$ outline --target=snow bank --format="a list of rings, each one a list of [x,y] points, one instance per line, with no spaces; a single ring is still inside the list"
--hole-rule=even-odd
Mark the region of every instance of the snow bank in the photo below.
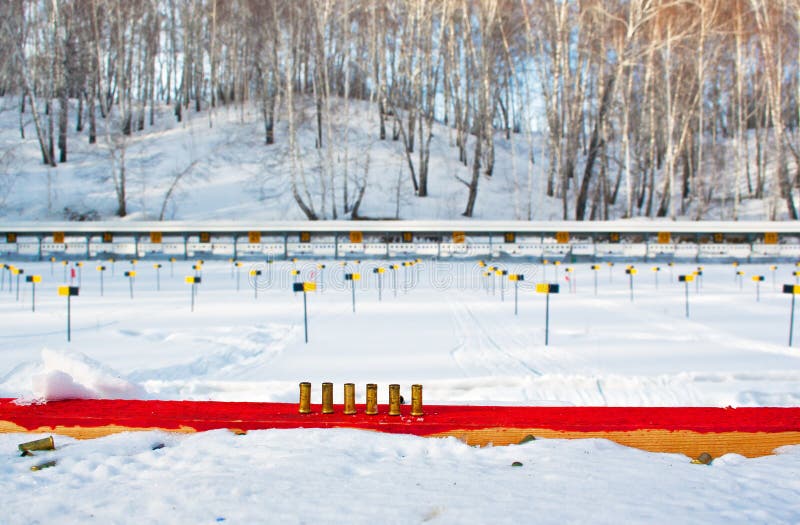
[[[39,401],[50,401],[81,398],[86,399],[138,399],[147,397],[145,390],[139,386],[124,379],[115,371],[85,355],[76,352],[56,351],[44,348],[42,355],[44,371],[32,377],[32,387],[33,397]]]
[[[128,433],[82,441],[56,436],[56,450],[21,458],[14,454],[0,454],[0,522],[11,524],[46,523],[56,517],[59,523],[323,523],[481,523],[504,524],[533,523],[797,523],[799,519],[800,447],[785,447],[779,455],[750,459],[730,454],[717,459],[709,466],[692,464],[685,455],[647,453],[598,439],[568,441],[540,439],[518,446],[474,448],[452,439],[433,439],[342,429],[258,430],[241,436],[222,430],[190,435],[168,435],[157,432]],[[0,437],[0,450],[14,450],[17,443],[39,436],[3,433]],[[56,466],[32,473],[30,467],[55,460]]]

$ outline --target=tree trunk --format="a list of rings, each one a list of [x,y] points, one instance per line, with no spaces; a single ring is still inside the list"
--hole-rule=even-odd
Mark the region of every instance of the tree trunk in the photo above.
[[[386,136],[385,117],[385,110],[383,101],[381,96],[379,100],[378,108],[379,110],[379,136],[380,140],[385,140]]]
[[[52,165],[54,168],[56,164],[55,157],[55,144],[54,113],[49,96],[45,105],[48,121],[47,148],[48,156],[52,160]]]
[[[477,195],[480,171],[483,139],[481,131],[479,131],[475,141],[475,149],[474,153],[471,182],[467,185],[469,190],[467,204],[462,216],[469,217],[473,216]],[[478,129],[482,130],[483,126],[483,123],[479,123]]]
[[[78,100],[78,107],[76,113],[76,132],[81,133],[84,127],[83,123],[84,101],[86,94],[84,90],[79,93]]]
[[[58,142],[59,153],[60,155],[59,162],[63,163],[67,163],[67,139],[68,117],[68,107],[69,103],[68,99],[66,86],[62,86],[60,90],[59,105]]]
[[[126,179],[125,150],[123,145],[121,150],[119,170],[119,178],[117,188],[118,207],[117,214],[120,217],[125,217],[127,214],[127,204],[126,187],[127,189]],[[128,140],[123,137],[120,138],[123,141]]]
[[[613,75],[606,80],[605,89],[602,96],[597,118],[594,125],[589,145],[589,149],[583,176],[576,203],[575,218],[580,221],[584,220],[590,185],[594,164],[603,145],[600,135],[600,131],[604,125],[604,120],[611,98],[615,79]]]

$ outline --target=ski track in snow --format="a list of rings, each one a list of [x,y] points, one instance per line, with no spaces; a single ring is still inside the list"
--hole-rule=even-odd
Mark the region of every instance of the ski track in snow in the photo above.
[[[458,341],[457,346],[450,352],[454,359],[463,370],[466,376],[479,375],[519,375],[532,374],[540,377],[541,372],[529,366],[526,362],[511,355],[513,349],[527,346],[525,343],[500,331],[494,330],[484,325],[484,321],[474,313],[468,304],[448,298],[454,330]],[[500,343],[496,342],[496,338],[500,339]]]
[[[208,335],[199,335],[191,333],[171,333],[152,336],[161,339],[164,343],[196,348],[203,354],[211,348],[210,354],[199,356],[191,362],[167,367],[134,372],[129,376],[133,381],[164,380],[172,380],[189,377],[202,377],[209,376],[234,378],[245,370],[264,365],[285,349],[286,341],[292,331],[291,327],[275,325],[253,327],[247,330],[235,329],[223,329]]]

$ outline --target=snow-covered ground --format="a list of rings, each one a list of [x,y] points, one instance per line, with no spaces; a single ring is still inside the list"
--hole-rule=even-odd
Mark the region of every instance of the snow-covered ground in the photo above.
[[[240,437],[223,430],[189,436],[154,433],[125,434],[84,442],[55,438],[60,450],[33,458],[16,458],[14,445],[27,436],[1,434],[0,501],[3,523],[245,523],[577,523],[796,523],[800,514],[800,449],[791,446],[778,455],[753,459],[727,454],[709,466],[691,464],[685,456],[647,453],[600,440],[539,440],[518,446],[473,448],[453,439],[429,439],[350,430],[275,430],[253,432]],[[51,457],[59,458],[56,467],[32,473],[28,467]]]
[[[317,402],[321,381],[334,381],[335,402],[341,402],[341,383],[355,382],[358,402],[364,402],[364,383],[378,382],[380,403],[386,403],[388,383],[400,383],[407,398],[411,383],[423,383],[426,403],[669,406],[796,406],[800,397],[800,349],[787,347],[791,298],[781,293],[781,284],[794,282],[793,265],[780,265],[773,281],[768,265],[741,266],[746,273],[741,290],[731,265],[705,265],[702,281],[689,287],[690,319],[685,318],[684,288],[676,276],[697,269],[692,265],[662,266],[657,290],[652,265],[637,264],[633,302],[623,264],[600,269],[595,297],[593,273],[586,264],[573,265],[576,291],[571,293],[564,268],[524,263],[496,264],[527,277],[519,291],[519,316],[514,315],[514,288],[491,283],[475,262],[426,262],[398,273],[396,298],[390,270],[384,277],[380,303],[372,268],[386,261],[350,262],[347,268],[329,260],[323,277],[312,262],[296,263],[304,280],[319,280],[322,290],[308,295],[310,343],[303,343],[302,296],[291,293],[293,263],[251,264],[263,270],[257,296],[247,277],[251,263],[242,266],[238,292],[236,272],[227,261],[205,263],[194,312],[190,311],[190,260],[162,267],[158,292],[153,262],[139,261],[131,299],[126,262],[108,263],[102,298],[94,262],[82,267],[80,295],[72,300],[72,343],[66,343],[66,300],[55,293],[65,274],[60,264],[21,263],[27,274],[41,274],[44,282],[36,289],[36,313],[31,312],[31,284],[21,283],[19,302],[7,285],[0,293],[0,397],[53,398],[66,395],[296,402],[299,381],[312,381]],[[541,440],[518,446],[473,448],[456,441],[343,430],[273,430],[237,436],[224,431],[185,436],[150,433],[119,435],[81,443],[56,435],[57,451],[18,458],[16,444],[38,436],[0,434],[0,499],[1,523],[84,522],[93,517],[102,522],[242,523],[263,522],[539,522],[796,522],[800,521],[800,447],[785,447],[778,455],[752,460],[729,454],[707,466],[691,464],[685,456],[645,453],[600,440],[573,441]],[[562,293],[550,297],[550,346],[544,346],[545,297],[532,291],[535,282],[558,280]],[[361,271],[354,315],[345,271]],[[31,473],[31,466],[50,459],[58,461],[54,468]],[[765,275],[758,303],[751,275]]]
[[[286,120],[276,123],[276,143],[265,146],[262,110],[256,105],[219,107],[214,113],[186,111],[182,122],[176,122],[171,105],[156,108],[156,122],[122,142],[105,133],[106,120],[98,119],[97,144],[88,144],[88,127],[76,133],[73,121],[77,105],[73,100],[68,143],[68,161],[53,168],[43,165],[30,112],[20,115],[18,97],[0,97],[0,220],[115,219],[117,201],[112,174],[119,171],[124,149],[128,220],[157,220],[163,215],[164,220],[228,220],[257,221],[306,219],[292,196],[291,180],[292,166]],[[298,191],[323,219],[337,218],[350,219],[343,206],[345,185],[351,207],[359,185],[366,181],[366,190],[359,213],[361,217],[438,220],[462,219],[469,193],[463,181],[471,179],[471,166],[459,162],[455,130],[437,123],[431,143],[428,197],[416,197],[402,141],[377,140],[377,107],[363,102],[352,102],[346,115],[343,104],[334,104],[332,128],[335,139],[321,149],[315,147],[316,135],[313,100],[298,101],[297,167]],[[480,177],[474,218],[485,220],[559,220],[563,218],[561,198],[546,196],[548,163],[542,135],[513,134],[509,141],[501,132],[495,135],[495,168],[492,177]],[[700,213],[691,202],[679,219],[731,219],[735,169],[714,164],[705,169],[714,173],[715,200]],[[785,206],[771,198],[742,200],[738,212],[738,220],[765,220],[773,217],[786,219]],[[626,199],[624,182],[616,202],[610,206],[609,220],[623,218]],[[569,218],[574,218],[575,184],[569,193]],[[773,156],[769,155],[767,171],[769,185]],[[744,195],[747,190],[744,174],[739,182]],[[418,150],[412,156],[418,173]],[[469,146],[467,154],[471,160],[474,148]],[[20,125],[25,129],[25,139],[21,138]],[[336,181],[330,181],[330,173],[336,173]],[[757,159],[755,149],[748,158]]]

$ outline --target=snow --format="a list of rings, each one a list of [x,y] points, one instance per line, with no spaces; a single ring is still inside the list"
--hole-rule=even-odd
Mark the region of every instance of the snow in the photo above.
[[[753,460],[730,454],[716,460],[712,466],[692,465],[684,456],[646,453],[601,440],[537,440],[520,446],[473,448],[455,440],[392,436],[358,430],[258,430],[239,437],[225,430],[185,436],[152,432],[117,435],[85,442],[57,438],[58,451],[21,459],[5,453],[0,468],[0,504],[4,511],[3,523],[83,523],[94,520],[105,523],[337,523],[510,523],[531,522],[660,523],[797,522],[799,510],[800,447],[789,447],[777,455]],[[21,436],[0,435],[0,450],[12,450]],[[29,466],[57,457],[56,467],[30,473]]]
[[[426,400],[433,402],[650,406],[793,406],[798,400],[795,383],[800,379],[800,352],[787,347],[789,296],[781,293],[781,283],[794,281],[792,265],[781,265],[773,283],[768,265],[740,265],[746,274],[740,291],[733,265],[706,265],[702,282],[689,284],[691,318],[685,319],[684,286],[676,277],[697,268],[688,264],[661,268],[658,290],[650,267],[641,265],[634,279],[634,302],[630,300],[629,281],[622,264],[598,271],[598,296],[593,293],[594,277],[588,264],[573,264],[576,293],[570,293],[563,264],[557,270],[562,293],[550,297],[550,346],[544,347],[544,296],[532,293],[536,281],[555,279],[555,267],[515,261],[496,264],[527,277],[520,285],[519,316],[514,316],[512,283],[495,283],[494,294],[479,266],[472,262],[428,262],[397,270],[395,298],[391,269],[383,274],[381,302],[373,269],[386,261],[363,261],[359,264],[328,261],[323,275],[313,262],[247,263],[239,269],[239,291],[234,267],[225,260],[205,263],[193,313],[190,308],[190,286],[183,281],[194,261],[176,262],[172,278],[168,266],[161,269],[160,291],[156,291],[155,268],[140,260],[131,300],[126,261],[105,272],[104,297],[99,294],[99,272],[84,264],[80,296],[71,298],[72,343],[66,343],[66,300],[54,292],[64,273],[57,266],[50,277],[50,263],[25,263],[26,274],[42,274],[44,282],[37,287],[36,313],[30,313],[30,285],[23,282],[18,303],[7,287],[0,295],[3,327],[0,394],[30,398],[60,396],[58,381],[90,391],[91,397],[276,401],[296,401],[298,381],[377,383],[424,384]],[[321,290],[308,296],[310,344],[303,343],[302,296],[291,293],[293,267],[307,280],[318,280]],[[356,314],[352,313],[350,285],[343,273],[356,271],[363,274],[356,293]],[[248,277],[250,268],[263,270],[257,299]],[[752,274],[766,275],[757,303]]]
[[[127,220],[158,220],[163,207],[165,220],[302,220],[306,218],[292,197],[287,121],[276,124],[276,144],[267,147],[264,143],[262,112],[257,105],[225,106],[215,110],[211,127],[208,113],[186,112],[183,122],[176,122],[170,106],[157,107],[155,124],[125,140],[128,207]],[[430,197],[416,199],[401,140],[377,140],[376,106],[353,101],[347,117],[342,106],[334,106],[334,137],[332,155],[338,175],[336,204],[339,218],[350,218],[342,209],[344,160],[347,156],[351,205],[357,183],[368,170],[368,188],[359,214],[364,218],[400,218],[459,219],[467,203],[467,187],[455,178],[469,179],[470,169],[459,162],[454,130],[438,125],[431,146],[430,178]],[[48,220],[68,219],[71,214],[82,214],[93,219],[115,217],[117,203],[112,179],[112,151],[104,128],[106,121],[99,119],[97,144],[88,145],[88,129],[78,134],[69,126],[69,160],[54,169],[43,165],[30,114],[23,115],[26,139],[20,139],[19,100],[0,96],[0,219]],[[489,219],[528,218],[519,202],[517,217],[508,205],[510,192],[519,185],[526,185],[527,171],[523,160],[529,153],[524,137],[516,135],[513,147],[498,138],[496,178],[482,180],[475,217]],[[323,203],[320,178],[328,150],[315,148],[316,132],[313,119],[300,117],[297,144],[309,194],[320,217],[334,219],[330,202]],[[536,213],[539,219],[559,219],[559,199],[548,198]],[[309,99],[300,104],[308,117],[314,113],[313,101]],[[510,169],[512,148],[521,167]],[[175,192],[167,199],[171,183],[180,176]]]
[[[800,395],[800,351],[787,346],[790,297],[781,293],[781,283],[794,283],[793,266],[780,264],[774,283],[768,265],[741,265],[746,274],[740,290],[732,265],[705,264],[702,283],[689,285],[690,319],[685,319],[684,288],[676,276],[695,270],[697,265],[662,266],[657,290],[651,265],[637,264],[633,302],[623,264],[600,269],[596,297],[589,264],[573,264],[576,292],[570,292],[564,268],[517,261],[492,263],[526,275],[519,292],[519,316],[514,316],[513,287],[491,289],[476,262],[426,262],[399,272],[396,297],[390,272],[385,274],[380,303],[372,268],[387,261],[329,262],[323,278],[313,262],[245,263],[237,292],[235,270],[226,260],[205,263],[194,312],[190,311],[190,286],[183,282],[194,260],[162,268],[159,292],[152,265],[140,260],[131,300],[124,261],[107,270],[102,298],[94,263],[83,265],[80,295],[71,299],[72,342],[66,343],[66,300],[54,291],[63,279],[62,269],[46,263],[21,263],[27,274],[42,274],[33,314],[29,285],[23,282],[18,302],[6,282],[0,293],[0,395],[28,402],[74,397],[297,402],[298,381],[313,382],[312,400],[318,400],[321,381],[334,381],[335,402],[341,402],[341,383],[356,382],[358,402],[364,402],[364,383],[378,382],[380,403],[387,401],[389,383],[400,383],[407,398],[411,383],[423,383],[425,402],[532,405],[711,406],[797,406]],[[78,522],[238,523],[373,522],[401,523],[526,522],[731,522],[793,523],[800,520],[800,446],[784,447],[774,456],[752,459],[727,454],[708,466],[691,464],[685,455],[647,453],[602,440],[539,440],[518,446],[473,448],[452,439],[429,439],[352,430],[305,430],[258,430],[239,437],[225,430],[185,436],[144,431],[79,442],[56,434],[56,450],[21,459],[15,445],[42,435],[0,434],[0,505],[3,523]],[[291,293],[292,268],[300,269],[303,280],[319,280],[322,290],[308,295],[310,343],[303,343],[302,296]],[[533,284],[543,280],[560,282],[561,294],[550,296],[550,346],[544,346],[544,297],[532,291]],[[354,315],[344,272],[361,271]],[[263,269],[257,299],[247,277],[249,268]],[[765,275],[758,303],[750,275]],[[52,459],[54,467],[31,473],[30,467]]]
[[[257,105],[217,107],[212,117],[206,112],[185,111],[183,122],[176,122],[171,105],[157,107],[155,123],[125,140],[128,221],[158,220],[162,213],[165,220],[236,220],[254,222],[306,219],[292,196],[287,121],[276,123],[276,144],[265,146],[262,113]],[[343,177],[347,171],[351,205],[357,183],[367,176],[367,190],[359,212],[362,217],[388,219],[462,220],[469,190],[460,180],[470,180],[472,168],[459,162],[454,129],[435,123],[430,155],[429,197],[416,198],[401,141],[377,140],[377,106],[351,100],[349,114],[345,114],[344,105],[334,104],[332,126],[335,141],[330,152],[315,147],[316,134],[313,99],[298,100],[298,153],[309,195],[320,218],[350,219],[343,209]],[[115,219],[117,201],[111,174],[115,170],[104,119],[99,119],[97,144],[88,145],[88,127],[78,134],[70,124],[68,136],[69,161],[52,168],[43,165],[30,113],[19,115],[19,98],[0,97],[0,220],[61,220],[82,216],[88,220]],[[561,198],[546,196],[548,161],[542,135],[513,134],[510,142],[499,132],[495,137],[495,168],[492,177],[480,177],[474,220],[560,220],[563,216]],[[735,170],[714,168],[715,200],[700,212],[692,202],[679,219],[731,219],[732,193]],[[770,198],[742,200],[738,213],[738,220],[786,219],[786,209]],[[321,173],[330,155],[337,175],[336,198],[321,196]],[[624,217],[625,184],[610,209],[609,219]],[[574,216],[575,184],[568,197],[570,217]],[[771,180],[772,163],[768,162],[766,181]],[[20,138],[20,120],[25,128],[25,139]],[[339,209],[335,218],[331,208],[334,202]],[[72,100],[71,119],[78,105]],[[467,154],[471,160],[473,148],[468,145]],[[178,177],[174,193],[168,191]]]
[[[106,368],[100,363],[78,353],[57,352],[45,348],[42,352],[43,372],[32,377],[32,398],[39,401],[54,401],[66,399],[141,399],[147,397],[144,389],[117,376],[115,372]]]

